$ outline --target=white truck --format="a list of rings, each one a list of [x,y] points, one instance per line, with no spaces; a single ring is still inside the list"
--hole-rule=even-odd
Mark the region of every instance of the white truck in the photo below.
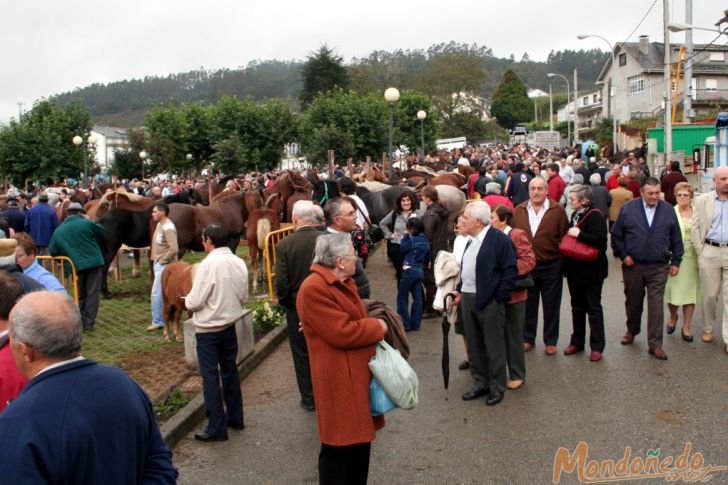
[[[714,189],[713,178],[715,169],[722,166],[728,166],[728,112],[720,112],[716,119],[716,130],[715,135],[706,138],[704,146],[702,150],[696,149],[693,153],[695,163],[699,162],[700,170],[702,173],[700,180],[700,192],[704,193]]]

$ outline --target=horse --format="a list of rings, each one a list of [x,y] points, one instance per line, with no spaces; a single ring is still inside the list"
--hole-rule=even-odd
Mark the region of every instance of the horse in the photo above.
[[[444,185],[449,185],[458,188],[462,186],[467,183],[467,178],[457,172],[451,172],[449,173],[439,174],[429,179],[428,184],[433,186]]]
[[[357,186],[356,191],[356,195],[360,197],[364,203],[369,213],[369,217],[372,224],[377,224],[391,211],[396,207],[396,201],[399,195],[410,190],[406,187],[402,186],[392,186],[382,191],[374,192],[362,186]],[[330,180],[324,181],[319,180],[313,184],[313,188],[311,198],[314,202],[322,206],[330,199],[341,196],[336,182]]]
[[[251,271],[253,278],[253,294],[257,294],[258,281],[262,281],[264,273],[261,269],[265,240],[270,232],[280,229],[280,223],[277,211],[269,209],[254,209],[249,214],[246,224],[246,230],[248,246],[248,252],[250,257]]]
[[[173,262],[166,267],[163,272],[161,278],[163,302],[164,322],[164,341],[171,341],[171,330],[174,330],[174,339],[179,342],[183,340],[180,334],[180,321],[182,313],[187,310],[180,297],[188,295],[191,290],[198,264],[191,265],[184,262]],[[191,312],[187,313],[191,316]]]
[[[292,209],[294,204],[299,200],[306,200],[310,199],[309,192],[311,183],[298,172],[289,170],[281,174],[276,178],[276,182],[271,188],[269,194],[279,194],[281,201],[281,211],[286,211],[280,215],[283,222],[292,222]]]
[[[235,192],[214,202],[211,206],[176,204],[170,205],[169,219],[175,224],[177,231],[177,239],[180,259],[187,250],[200,251],[204,250],[202,244],[202,230],[208,225],[214,223],[222,224],[229,232],[228,247],[235,253],[245,226],[248,214],[243,195],[239,192]],[[157,223],[151,220],[147,226],[149,234],[153,234]]]
[[[103,206],[99,202],[94,219],[105,228],[105,245],[104,252],[105,269],[102,290],[105,298],[110,298],[106,276],[109,268],[122,245],[138,248],[150,246],[151,235],[149,231],[151,218],[152,206],[156,201],[134,194],[119,192],[114,195],[110,193]],[[195,196],[175,194],[162,200],[173,205],[180,205],[183,200],[196,201]],[[134,268],[131,274],[135,277],[141,275],[141,266],[140,253],[137,249],[134,253]]]

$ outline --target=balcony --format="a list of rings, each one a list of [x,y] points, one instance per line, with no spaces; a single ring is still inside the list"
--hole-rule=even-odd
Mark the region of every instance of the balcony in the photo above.
[[[699,89],[695,91],[695,96],[692,103],[710,104],[715,103],[728,103],[728,89],[719,89],[713,90]]]

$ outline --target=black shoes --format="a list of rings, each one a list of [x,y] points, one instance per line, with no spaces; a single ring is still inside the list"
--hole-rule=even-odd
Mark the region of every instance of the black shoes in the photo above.
[[[489,406],[493,406],[499,404],[503,399],[503,393],[500,393],[502,392],[495,390],[497,391],[491,391],[489,395],[486,400],[486,405]]]
[[[237,430],[241,430],[245,429],[245,427],[244,423],[228,423],[227,426],[232,429]]]
[[[464,360],[458,365],[458,369],[461,370],[465,370],[469,369],[470,365],[468,360]]]
[[[301,408],[309,412],[314,412],[316,409],[315,404],[308,404],[301,401],[300,404]]]
[[[220,435],[218,436],[209,434],[205,430],[200,432],[196,432],[194,436],[195,440],[206,442],[210,442],[227,441],[229,436],[225,435]]]
[[[485,388],[474,388],[469,391],[463,394],[461,398],[465,401],[468,401],[476,399],[482,396],[488,395],[490,393],[489,389]]]
[[[687,335],[683,332],[681,330],[681,335],[683,340],[687,342],[693,342],[693,335]]]

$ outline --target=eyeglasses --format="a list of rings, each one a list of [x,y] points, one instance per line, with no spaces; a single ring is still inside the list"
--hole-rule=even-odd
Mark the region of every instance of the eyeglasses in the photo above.
[[[680,197],[690,197],[692,196],[688,193],[679,193],[675,196]]]

